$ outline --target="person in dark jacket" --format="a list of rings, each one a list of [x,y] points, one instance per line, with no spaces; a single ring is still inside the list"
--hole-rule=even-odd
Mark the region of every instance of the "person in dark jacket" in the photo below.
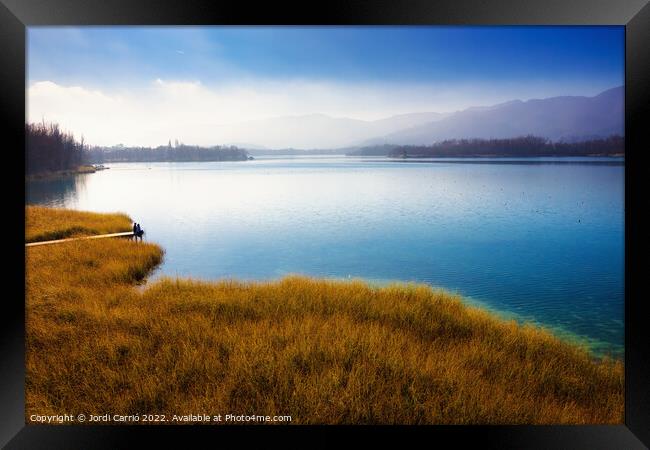
[[[137,229],[136,236],[140,238],[141,242],[143,237],[144,231],[141,227],[139,223],[137,225],[136,223]]]

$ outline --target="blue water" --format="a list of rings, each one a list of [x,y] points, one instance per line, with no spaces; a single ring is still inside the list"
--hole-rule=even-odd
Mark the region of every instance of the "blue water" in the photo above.
[[[292,273],[338,278],[362,277],[379,283],[395,280],[423,282],[462,294],[473,302],[515,319],[545,325],[558,334],[583,340],[599,353],[622,354],[624,331],[624,160],[600,158],[527,159],[389,160],[374,158],[319,157],[315,158],[271,158],[240,162],[188,163],[135,163],[109,164],[110,170],[60,180],[31,182],[27,186],[27,202],[102,212],[124,211],[145,227],[146,239],[160,243],[166,251],[164,262],[153,277],[177,276],[213,279],[227,277],[250,279],[271,279]]]

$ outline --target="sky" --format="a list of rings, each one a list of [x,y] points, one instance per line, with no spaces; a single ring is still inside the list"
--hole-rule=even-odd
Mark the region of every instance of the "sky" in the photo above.
[[[524,100],[565,95],[594,95],[624,83],[624,28],[600,26],[578,27],[247,27],[28,27],[27,53],[27,105],[29,121],[54,121],[92,145],[133,145],[156,146],[178,139],[187,144],[214,145],[247,142],[246,128],[255,127],[258,136],[270,124],[269,118],[318,114],[370,121],[413,112],[452,112],[475,106],[486,106],[516,99]]]

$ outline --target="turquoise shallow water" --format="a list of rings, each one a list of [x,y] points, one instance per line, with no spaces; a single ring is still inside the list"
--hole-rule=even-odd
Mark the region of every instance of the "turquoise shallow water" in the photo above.
[[[469,301],[507,316],[544,325],[559,333],[587,340],[596,351],[622,355],[624,328],[624,160],[584,158],[421,160],[394,161],[370,158],[316,157],[312,158],[272,158],[241,162],[187,163],[135,163],[109,164],[110,170],[53,181],[35,181],[27,184],[27,202],[95,211],[124,211],[145,227],[147,239],[160,243],[166,250],[165,260],[154,276],[188,276],[211,279],[217,278],[272,279],[292,272],[337,278],[364,278],[376,281],[416,281],[442,287],[466,296]]]

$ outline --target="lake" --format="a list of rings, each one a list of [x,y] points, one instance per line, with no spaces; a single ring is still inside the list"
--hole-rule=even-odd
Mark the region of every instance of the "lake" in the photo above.
[[[391,160],[379,158],[328,157],[260,157],[252,162],[112,163],[109,170],[57,180],[28,182],[27,203],[103,212],[124,211],[144,227],[147,239],[161,244],[165,250],[164,262],[152,277],[171,276],[206,278],[273,279],[292,273],[334,278],[362,278],[378,283],[415,280],[465,295],[468,301],[515,319],[541,324],[561,335],[586,341],[595,352],[622,356],[624,333],[624,159],[611,158],[584,158]]]

